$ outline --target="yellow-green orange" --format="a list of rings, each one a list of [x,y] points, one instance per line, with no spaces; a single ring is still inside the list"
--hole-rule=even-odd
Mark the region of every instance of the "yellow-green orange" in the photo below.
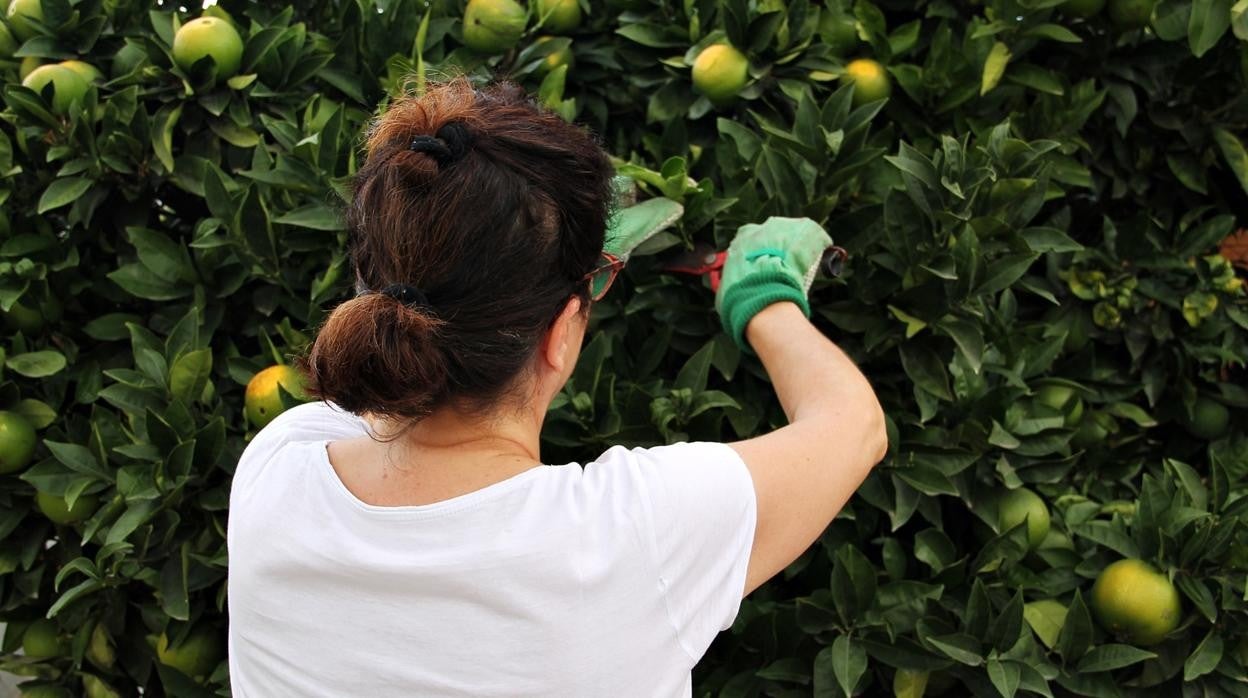
[[[28,465],[33,457],[37,439],[34,427],[22,414],[9,411],[0,411],[0,475],[21,471]]]
[[[35,22],[42,22],[44,18],[41,0],[12,0],[7,10],[8,24],[15,38],[22,42],[29,39],[37,33]]]
[[[565,33],[576,29],[582,21],[582,11],[578,0],[537,0],[536,5],[537,16],[543,29],[556,33]]]
[[[74,501],[73,506],[69,506],[65,498],[38,491],[36,495],[36,503],[40,511],[49,519],[58,524],[72,524],[85,520],[95,512],[99,505],[98,496],[85,494],[81,495]]]
[[[210,57],[214,65],[212,75],[219,79],[228,78],[238,73],[244,48],[242,40],[237,31],[228,21],[217,17],[207,16],[192,20],[181,27],[175,35],[172,48],[174,60],[183,71],[190,71],[197,62],[206,57]]]
[[[1108,0],[1108,14],[1113,24],[1124,29],[1136,29],[1144,27],[1150,21],[1154,7],[1154,0]]]
[[[1106,0],[1067,0],[1057,7],[1064,15],[1082,18],[1090,18],[1100,13],[1106,5]]]
[[[998,503],[999,526],[1001,533],[1011,529],[1026,521],[1028,542],[1031,549],[1036,549],[1043,543],[1049,532],[1051,523],[1049,511],[1043,500],[1034,492],[1025,488],[1017,488],[1003,494]]]
[[[871,59],[857,59],[847,64],[843,78],[854,84],[853,106],[857,106],[887,98],[891,93],[891,81],[883,66],[879,63]]]
[[[729,100],[737,95],[748,81],[748,60],[744,54],[727,43],[716,43],[704,48],[695,59],[692,70],[692,79],[695,89],[714,102],[721,102]]]
[[[1084,411],[1083,401],[1077,397],[1073,387],[1060,384],[1046,384],[1037,391],[1035,397],[1038,402],[1063,413],[1065,426],[1072,427],[1076,425],[1081,421]]]
[[[930,673],[925,671],[900,668],[895,672],[893,684],[893,695],[897,698],[922,698],[925,693]]]
[[[121,698],[121,694],[106,682],[95,675],[84,673],[82,677],[85,698]]]
[[[220,662],[223,656],[221,644],[216,633],[209,629],[200,628],[195,630],[180,644],[170,648],[168,635],[162,634],[157,642],[156,651],[158,660],[163,664],[174,668],[193,678],[200,679],[210,674]]]
[[[1189,418],[1184,412],[1182,421],[1188,432],[1197,438],[1205,440],[1215,440],[1225,435],[1229,427],[1230,411],[1222,404],[1204,396],[1199,396],[1193,408],[1193,413]]]
[[[94,66],[83,61],[77,60],[66,60],[59,64],[76,72],[85,80],[89,83],[103,79],[103,73]]]
[[[32,71],[22,81],[22,85],[42,95],[46,87],[51,83],[53,91],[50,104],[53,113],[65,114],[75,100],[79,100],[87,93],[88,83],[76,70],[57,64],[39,66]]]
[[[527,14],[525,8],[513,0],[469,0],[464,12],[462,33],[464,44],[469,48],[480,53],[490,54],[501,53],[513,48],[523,35],[527,20]]]
[[[292,367],[279,364],[263,369],[250,380],[245,391],[245,410],[248,421],[256,428],[262,428],[284,410],[279,389],[279,385],[298,400],[306,400],[306,394],[300,374]]]
[[[31,624],[26,630],[22,638],[22,650],[26,656],[35,659],[44,659],[60,655],[65,650],[65,645],[60,636],[59,628],[55,622],[47,619],[40,619]]]
[[[106,670],[111,669],[116,659],[116,653],[111,639],[103,623],[97,623],[93,629],[85,654],[86,658],[99,668]]]
[[[42,59],[34,56],[29,56],[22,58],[22,59],[19,65],[19,79],[23,80],[32,72],[42,64]]]
[[[1181,617],[1181,601],[1177,590],[1167,577],[1140,559],[1123,559],[1108,565],[1096,579],[1089,597],[1090,607],[1097,622],[1124,642],[1144,646],[1156,644],[1179,625]]]
[[[571,70],[575,64],[575,57],[569,45],[553,51],[543,57],[535,72],[538,76],[543,76],[557,68],[566,65]],[[536,39],[535,44],[541,44],[549,42],[555,39],[555,37],[549,36],[541,36]]]

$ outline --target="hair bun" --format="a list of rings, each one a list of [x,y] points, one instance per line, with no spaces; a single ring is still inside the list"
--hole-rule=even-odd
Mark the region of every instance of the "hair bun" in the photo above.
[[[462,158],[467,152],[471,144],[472,135],[464,123],[456,121],[451,121],[441,126],[436,133],[437,138],[441,140],[450,151],[450,161],[454,162]]]

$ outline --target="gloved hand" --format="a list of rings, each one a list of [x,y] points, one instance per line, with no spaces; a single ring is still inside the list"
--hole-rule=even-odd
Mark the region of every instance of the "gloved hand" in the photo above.
[[[725,330],[744,351],[750,352],[744,336],[746,326],[756,313],[776,302],[791,301],[798,305],[809,319],[810,311],[807,294],[816,274],[824,252],[834,243],[824,229],[809,218],[770,217],[761,224],[750,224],[742,226],[730,244],[721,282],[716,297],[716,307]]]
[[[635,249],[658,233],[674,224],[684,214],[683,206],[674,200],[658,197],[635,204],[635,186],[629,178],[618,176],[616,180],[617,196],[619,201],[618,208],[609,220],[603,249],[626,262]]]

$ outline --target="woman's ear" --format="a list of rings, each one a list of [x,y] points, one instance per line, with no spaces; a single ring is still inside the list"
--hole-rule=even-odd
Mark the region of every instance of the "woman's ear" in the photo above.
[[[570,368],[570,363],[574,363],[584,331],[585,320],[582,311],[582,299],[574,295],[565,305],[543,339],[540,349],[541,360],[550,371],[561,375]]]

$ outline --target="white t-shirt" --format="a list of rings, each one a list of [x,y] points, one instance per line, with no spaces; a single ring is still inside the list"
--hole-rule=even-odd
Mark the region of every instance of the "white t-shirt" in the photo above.
[[[367,433],[361,418],[319,401],[289,409],[256,435],[242,455],[232,485],[228,530],[229,669],[235,698],[342,696],[617,696],[690,697],[690,671],[719,632],[730,627],[739,608],[756,521],[756,502],[750,473],[734,450],[719,443],[685,443],[648,449],[613,447],[592,463],[537,467],[477,491],[425,506],[379,507],[363,503],[346,488],[330,464],[325,444]]]

